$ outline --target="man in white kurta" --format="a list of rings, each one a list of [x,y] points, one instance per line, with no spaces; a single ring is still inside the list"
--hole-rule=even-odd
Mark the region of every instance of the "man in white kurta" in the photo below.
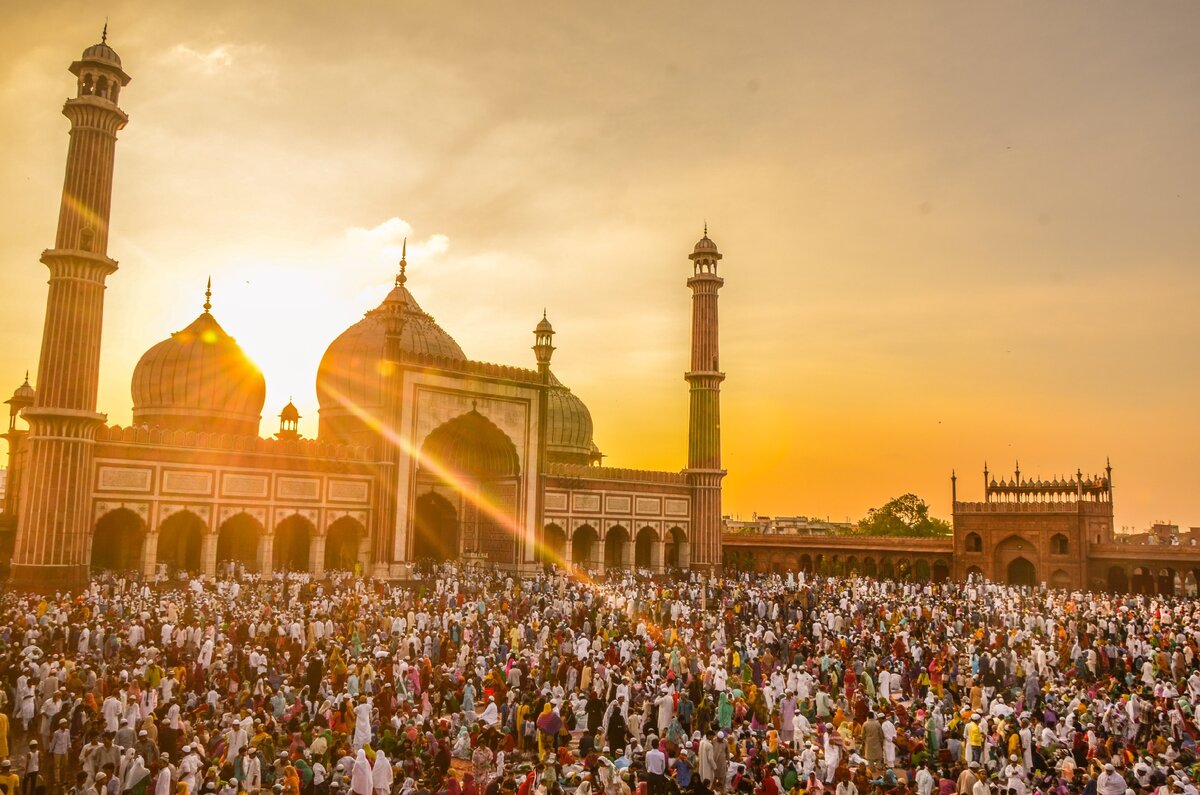
[[[371,728],[371,704],[365,696],[355,708],[355,728],[351,746],[357,751],[370,742],[372,733]]]

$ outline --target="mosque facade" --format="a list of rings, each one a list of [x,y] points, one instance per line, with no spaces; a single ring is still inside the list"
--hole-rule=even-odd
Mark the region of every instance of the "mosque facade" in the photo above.
[[[922,539],[722,534],[719,329],[720,253],[706,232],[689,255],[692,308],[687,466],[677,471],[644,471],[603,465],[587,406],[551,370],[555,331],[545,315],[534,329],[533,368],[473,361],[409,292],[403,255],[390,294],[329,344],[315,376],[320,416],[317,439],[301,438],[296,406],[283,406],[278,434],[260,437],[266,380],[214,315],[209,293],[196,319],[146,351],[131,374],[132,424],[119,428],[96,410],[105,288],[119,266],[107,253],[116,135],[129,121],[118,100],[131,79],[105,37],[69,66],[78,90],[62,107],[71,127],[57,237],[40,259],[51,272],[36,388],[27,377],[8,401],[8,479],[0,520],[0,564],[8,560],[14,585],[42,589],[78,588],[95,569],[154,573],[179,569],[213,575],[232,566],[255,572],[352,570],[380,578],[406,579],[414,561],[453,559],[526,572],[547,564],[586,568],[799,570],[929,580],[979,576],[1015,584],[1160,593],[1200,593],[1200,546],[1132,545],[1113,533],[1112,471],[1047,480],[985,475],[982,501],[960,501],[952,476],[953,535]]]
[[[463,559],[523,572],[550,563],[596,568],[636,565],[712,570],[721,564],[721,483],[718,332],[719,251],[706,232],[691,254],[692,360],[685,377],[691,393],[688,467],[667,473],[602,466],[588,407],[552,373],[554,329],[544,314],[534,331],[534,368],[474,362],[409,293],[404,257],[387,298],[329,344],[315,378],[320,411],[317,439],[300,438],[298,410],[289,403],[280,413],[280,431],[269,439],[259,435],[266,393],[264,376],[217,320],[208,294],[198,317],[145,352],[131,374],[132,424],[119,428],[97,409],[104,293],[119,264],[107,254],[116,135],[129,121],[118,100],[131,79],[105,37],[69,66],[78,90],[62,109],[72,125],[55,246],[40,257],[51,273],[36,387],[27,378],[9,400],[9,481],[3,516],[13,582],[20,587],[78,588],[95,568],[153,573],[177,568],[212,575],[228,565],[254,571],[350,569],[385,578],[406,578],[414,560]]]

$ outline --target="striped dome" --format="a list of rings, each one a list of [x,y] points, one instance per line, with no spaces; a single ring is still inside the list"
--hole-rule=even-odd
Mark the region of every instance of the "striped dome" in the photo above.
[[[459,345],[427,314],[423,311],[403,284],[397,284],[381,304],[337,337],[325,352],[318,369],[316,388],[322,419],[336,416],[378,412],[384,405],[384,362],[387,316],[393,307],[400,305],[405,320],[400,339],[402,352],[464,362],[466,357]]]
[[[257,435],[265,398],[265,378],[233,338],[229,336],[209,312],[205,311],[187,327],[149,349],[141,358],[134,370],[132,382],[134,424],[176,429]]]
[[[82,56],[81,60],[87,61],[89,60],[110,63],[120,67],[122,64],[120,57],[112,47],[108,46],[106,41],[91,46],[84,50]]]
[[[547,459],[552,462],[586,464],[597,458],[599,453],[593,441],[593,424],[590,412],[584,402],[551,373],[547,402],[546,447]]]

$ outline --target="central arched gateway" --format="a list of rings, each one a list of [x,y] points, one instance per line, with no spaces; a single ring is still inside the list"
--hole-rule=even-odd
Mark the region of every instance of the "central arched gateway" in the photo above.
[[[1031,561],[1024,557],[1016,557],[1008,564],[1007,571],[1007,580],[1009,584],[1020,586],[1034,586],[1037,582],[1037,578],[1036,567]]]
[[[416,475],[416,498],[413,508],[410,554],[412,558],[456,559],[460,553],[483,553],[491,563],[510,564],[516,562],[519,531],[516,508],[520,487],[520,461],[515,445],[509,437],[475,408],[434,429],[426,438],[419,454]]]

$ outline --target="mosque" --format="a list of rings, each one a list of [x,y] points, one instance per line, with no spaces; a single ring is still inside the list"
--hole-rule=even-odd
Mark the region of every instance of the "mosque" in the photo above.
[[[353,570],[379,577],[404,579],[417,559],[459,559],[526,572],[548,563],[597,569],[618,566],[712,570],[721,562],[721,486],[718,331],[719,251],[706,232],[688,256],[692,305],[689,447],[686,469],[658,472],[602,466],[588,408],[551,370],[554,330],[544,314],[534,329],[533,368],[473,361],[408,291],[404,257],[387,298],[329,344],[315,377],[320,410],[317,439],[300,438],[296,406],[283,406],[274,438],[259,437],[265,397],[264,376],[217,320],[208,293],[200,315],[143,354],[132,375],[132,425],[112,426],[97,408],[104,291],[119,264],[107,254],[116,135],[129,121],[118,100],[131,79],[105,35],[68,67],[78,88],[62,109],[72,126],[55,245],[41,254],[51,278],[35,389],[27,377],[9,400],[9,481],[0,528],[0,549],[17,587],[79,588],[96,569],[138,571],[184,570],[212,575],[231,565],[255,572]]]

